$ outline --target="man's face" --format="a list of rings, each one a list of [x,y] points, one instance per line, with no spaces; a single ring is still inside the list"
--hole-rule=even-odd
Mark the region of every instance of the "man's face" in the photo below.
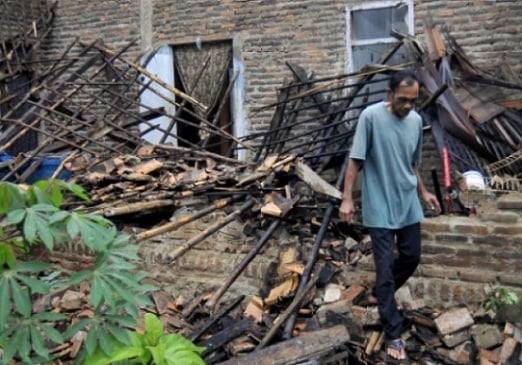
[[[414,107],[419,95],[419,86],[417,82],[412,82],[409,86],[406,81],[403,81],[395,91],[389,90],[388,93],[389,100],[392,113],[401,118],[405,117]]]

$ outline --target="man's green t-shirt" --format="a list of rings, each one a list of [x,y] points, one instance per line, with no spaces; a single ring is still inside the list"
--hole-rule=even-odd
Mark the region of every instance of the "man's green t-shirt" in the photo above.
[[[397,117],[387,109],[385,102],[380,102],[366,108],[360,115],[350,155],[354,159],[363,160],[362,210],[363,224],[368,227],[374,227],[394,229],[401,228],[421,221],[424,217],[417,190],[417,180],[413,167],[419,165],[421,157],[422,141],[422,120],[419,114],[413,110],[403,118]]]

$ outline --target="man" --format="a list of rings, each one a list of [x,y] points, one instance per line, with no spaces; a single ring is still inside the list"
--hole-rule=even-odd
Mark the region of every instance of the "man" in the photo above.
[[[419,114],[413,110],[419,94],[419,83],[414,73],[402,69],[392,75],[389,83],[388,102],[383,101],[369,106],[361,113],[354,138],[344,182],[343,200],[339,210],[341,220],[348,222],[352,221],[355,210],[352,195],[352,191],[360,169],[363,168],[362,195],[362,211],[363,225],[367,227],[371,238],[376,272],[376,282],[372,293],[377,304],[386,339],[386,352],[388,360],[400,363],[407,361],[405,346],[401,338],[402,317],[395,302],[394,293],[414,272],[420,260],[420,222],[424,217],[419,195],[429,207],[439,213],[440,205],[436,197],[427,190],[421,180],[418,168],[421,159],[422,137],[422,120]],[[398,257],[394,255],[395,245],[398,250]]]

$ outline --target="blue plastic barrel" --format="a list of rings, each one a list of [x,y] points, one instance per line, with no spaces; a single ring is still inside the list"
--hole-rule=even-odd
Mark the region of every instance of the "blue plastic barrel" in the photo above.
[[[40,180],[45,180],[51,178],[54,173],[60,164],[63,158],[57,157],[50,157],[44,159],[36,170],[28,177],[26,182],[30,184]],[[71,177],[71,172],[63,168],[57,177],[57,178],[62,180],[66,180]]]

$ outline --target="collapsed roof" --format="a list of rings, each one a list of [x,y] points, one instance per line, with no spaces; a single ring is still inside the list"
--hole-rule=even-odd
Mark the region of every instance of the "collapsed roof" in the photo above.
[[[66,156],[64,165],[77,172],[90,168],[107,157],[135,153],[148,142],[141,137],[152,129],[163,135],[157,147],[171,158],[192,154],[232,163],[239,149],[248,149],[254,161],[260,161],[272,154],[293,154],[304,158],[317,173],[334,164],[339,167],[348,148],[360,110],[384,91],[369,86],[375,84],[382,88],[387,74],[399,67],[413,67],[422,81],[422,98],[419,109],[436,140],[439,153],[445,147],[449,152],[452,171],[478,170],[488,177],[507,174],[519,179],[521,171],[522,113],[521,85],[490,77],[472,64],[454,39],[447,34],[443,38],[437,27],[427,27],[428,41],[427,50],[415,37],[398,35],[399,41],[374,65],[369,65],[360,72],[315,79],[299,66],[287,64],[295,78],[279,89],[277,103],[264,107],[274,109],[272,121],[267,129],[238,138],[218,122],[221,105],[211,119],[203,112],[209,108],[202,102],[151,74],[143,64],[129,60],[125,53],[135,42],[114,51],[98,41],[89,44],[76,39],[60,57],[49,65],[38,62],[37,48],[52,26],[53,6],[46,6],[28,15],[23,22],[5,19],[0,48],[0,120],[1,124],[0,149],[3,153],[1,178],[5,180],[25,182],[48,155]],[[147,91],[173,105],[167,108],[153,108],[143,105],[140,95]],[[387,64],[399,46],[408,49],[411,61],[402,65]],[[175,132],[175,125],[196,129],[200,139],[185,140]],[[215,153],[208,148],[212,137],[227,141],[228,150]],[[159,126],[155,121],[159,116],[170,120],[168,128]],[[222,91],[222,101],[227,99],[228,89]],[[81,164],[76,159],[80,157],[89,164]],[[163,142],[177,140],[177,146]],[[5,18],[12,12],[1,12]],[[146,63],[150,56],[141,58]],[[201,74],[207,65],[201,65]]]

